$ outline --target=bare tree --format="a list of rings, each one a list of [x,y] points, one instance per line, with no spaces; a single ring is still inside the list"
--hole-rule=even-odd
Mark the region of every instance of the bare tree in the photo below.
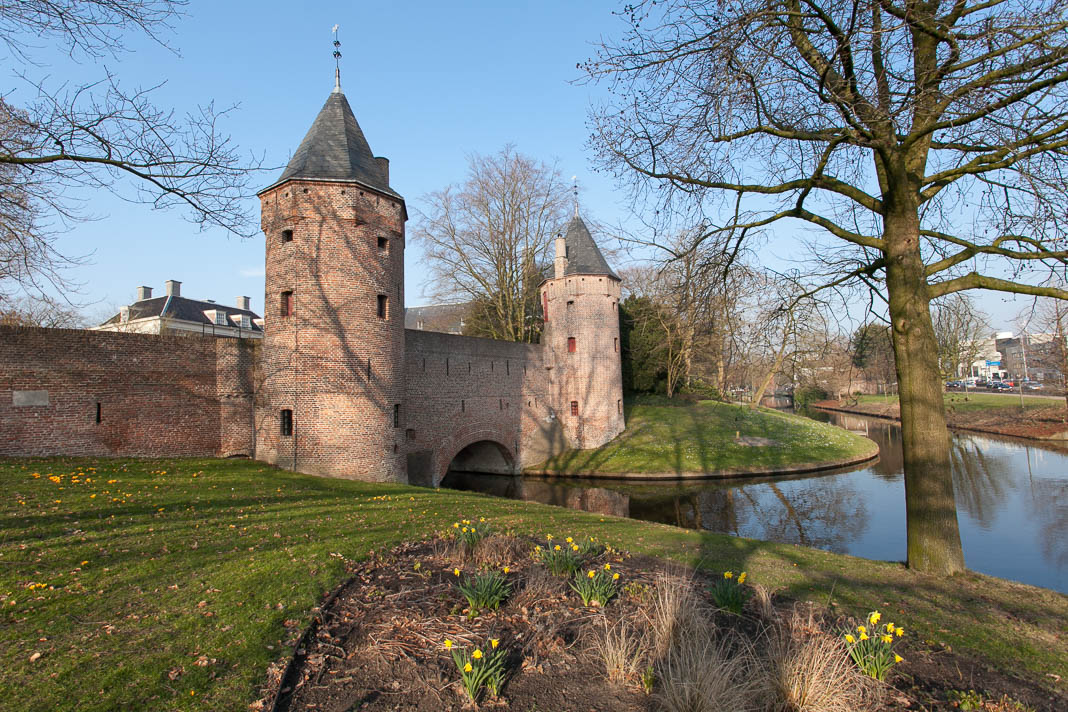
[[[936,338],[938,345],[938,358],[941,377],[948,380],[957,377],[966,371],[970,374],[970,366],[979,356],[982,351],[983,339],[989,330],[986,317],[966,293],[954,293],[933,302],[933,319]]]
[[[664,207],[686,198],[712,204],[723,196],[743,196],[747,207],[733,226],[763,227],[782,220],[798,221],[825,237],[820,251],[843,265],[827,284],[861,282],[886,297],[901,397],[909,566],[946,574],[963,569],[935,335],[929,308],[931,299],[965,290],[985,289],[1068,298],[1068,292],[1038,284],[1043,270],[1063,271],[1067,255],[1063,208],[1068,170],[1068,20],[1063,0],[746,0],[725,4],[712,0],[643,0],[626,7],[627,33],[620,42],[606,43],[587,69],[591,78],[611,82],[614,100],[592,114],[595,143],[605,164]]]
[[[556,168],[519,153],[511,145],[492,155],[472,155],[468,160],[468,175],[463,184],[451,186],[423,197],[425,212],[420,212],[411,236],[424,246],[424,261],[431,272],[434,298],[475,302],[482,335],[502,340],[535,342],[540,334],[538,290],[540,267],[548,263],[548,251],[555,233],[566,222],[570,203],[568,189]]]
[[[73,307],[54,298],[44,295],[42,296],[25,296],[14,299],[0,298],[0,325],[27,326],[35,326],[53,328],[80,328],[86,326],[86,319]]]
[[[0,4],[0,34],[10,53],[23,61],[17,79],[34,99],[18,104],[15,91],[0,97],[0,293],[18,290],[41,291],[51,287],[66,288],[63,270],[75,261],[55,250],[55,233],[82,217],[71,195],[77,189],[107,189],[123,198],[157,207],[181,207],[200,227],[219,226],[240,235],[252,235],[256,227],[247,202],[250,171],[259,164],[240,153],[218,124],[230,109],[217,110],[210,103],[182,116],[152,103],[152,88],[128,89],[109,71],[98,81],[77,86],[33,77],[41,40],[54,49],[60,48],[76,60],[120,55],[127,32],[136,32],[157,40],[176,18],[183,2],[168,0],[23,0]]]

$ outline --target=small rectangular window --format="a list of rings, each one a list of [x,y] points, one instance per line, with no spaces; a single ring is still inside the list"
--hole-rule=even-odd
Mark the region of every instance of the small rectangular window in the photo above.
[[[461,400],[461,412],[465,412],[465,401],[463,400]]]
[[[292,436],[293,426],[293,413],[291,409],[284,409],[280,411],[280,431],[282,436]]]
[[[576,343],[576,337],[568,337],[567,342],[567,347],[568,353],[575,353],[577,348]]]
[[[570,401],[571,416],[578,416],[579,414],[578,405],[578,401]]]
[[[393,424],[395,428],[400,427],[400,412],[401,408],[400,404],[394,404],[393,409]]]
[[[286,243],[293,241],[293,230],[287,229],[282,231],[281,236],[281,242]]]
[[[281,316],[286,317],[292,316],[294,312],[294,295],[293,291],[282,291],[280,297],[280,312]]]
[[[614,351],[618,353],[619,349],[618,337],[614,339]]]
[[[100,402],[96,402],[96,417],[95,422],[99,425],[102,421],[102,406]]]
[[[617,400],[617,413],[622,414],[622,402],[621,400]]]
[[[228,325],[227,316],[226,312],[216,310],[214,314],[214,323],[217,325]]]
[[[503,399],[499,399],[499,410],[503,410]]]
[[[574,304],[574,300],[568,300],[566,303],[566,307],[569,311],[573,308]]]
[[[381,319],[386,319],[388,316],[388,296],[379,294],[377,298],[377,316]]]
[[[388,253],[389,245],[389,241],[386,237],[380,236],[377,239],[377,244],[379,251],[384,253]]]

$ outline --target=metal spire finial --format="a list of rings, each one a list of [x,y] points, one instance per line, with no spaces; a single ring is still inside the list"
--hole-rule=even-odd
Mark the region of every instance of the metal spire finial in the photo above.
[[[573,187],[574,213],[575,218],[579,217],[578,189],[577,182],[577,175],[572,175]]]
[[[335,60],[335,87],[333,91],[336,93],[341,93],[340,78],[340,74],[339,61],[342,55],[340,48],[341,43],[337,38],[337,36],[339,25],[335,24],[332,29],[334,37],[333,43],[334,47],[333,56]]]

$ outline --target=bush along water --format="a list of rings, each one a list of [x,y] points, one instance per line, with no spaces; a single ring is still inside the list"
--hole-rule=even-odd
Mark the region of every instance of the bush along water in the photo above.
[[[892,649],[896,641],[904,635],[904,629],[890,622],[880,625],[881,615],[878,611],[872,611],[864,624],[858,625],[854,631],[849,631],[843,634],[850,657],[862,672],[875,679],[884,681],[888,670],[904,659]]]

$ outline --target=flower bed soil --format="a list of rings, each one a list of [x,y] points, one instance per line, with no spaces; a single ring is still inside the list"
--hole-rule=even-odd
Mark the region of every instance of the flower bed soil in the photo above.
[[[312,710],[329,712],[474,709],[460,686],[457,669],[443,641],[452,640],[454,648],[488,650],[491,637],[507,650],[506,677],[499,699],[485,693],[478,708],[553,711],[630,711],[663,709],[654,686],[653,695],[644,693],[639,677],[624,684],[609,681],[595,642],[608,621],[641,620],[659,573],[691,577],[699,591],[706,592],[711,572],[682,570],[675,564],[613,552],[585,558],[584,567],[602,568],[608,562],[621,576],[620,594],[604,607],[585,607],[563,579],[550,576],[530,555],[534,541],[499,535],[483,541],[473,555],[465,556],[462,548],[448,538],[401,545],[390,552],[349,566],[352,577],[327,600],[295,646],[291,658],[271,665],[263,697],[251,708],[284,712]],[[1032,709],[1041,712],[1068,709],[1068,697],[1053,695],[1045,685],[1011,676],[946,649],[932,649],[906,635],[899,649],[906,659],[892,670],[887,684],[876,683],[869,710],[951,710],[950,690],[977,690],[989,701],[1008,697],[1027,707],[991,704],[976,709],[1010,711]],[[465,601],[456,589],[455,566],[470,574],[481,568],[501,570],[506,565],[513,592],[498,611],[487,611],[468,621]],[[795,602],[774,598],[771,609],[749,605],[742,616],[713,612],[716,629],[758,641],[769,617],[799,606]],[[851,622],[827,613],[816,613],[820,628],[831,633],[845,629]]]

